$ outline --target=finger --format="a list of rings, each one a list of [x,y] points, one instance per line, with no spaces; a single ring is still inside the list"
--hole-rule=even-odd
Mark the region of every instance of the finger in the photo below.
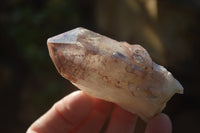
[[[57,132],[62,133],[66,133],[73,129],[76,126],[82,121],[88,117],[94,107],[94,99],[81,91],[77,91],[65,97],[61,100],[59,101],[45,114],[34,123],[31,126],[28,130],[28,133],[32,131],[33,132],[34,131],[38,133],[53,133]]]
[[[172,133],[172,127],[170,119],[166,114],[161,113],[161,114],[158,115],[154,118],[148,123],[146,128],[145,133]]]
[[[108,126],[106,133],[133,133],[137,118],[137,116],[136,115],[129,112],[116,105],[113,110]]]
[[[99,133],[105,122],[111,110],[113,105],[112,103],[97,99],[95,101],[95,107],[90,116],[82,123],[75,129],[71,132],[76,133]]]

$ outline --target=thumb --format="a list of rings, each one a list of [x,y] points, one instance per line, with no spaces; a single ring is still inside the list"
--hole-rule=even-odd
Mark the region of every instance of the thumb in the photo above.
[[[170,118],[166,115],[167,114],[162,113],[160,114],[159,114],[154,118],[148,122],[145,132],[146,133],[172,133],[172,126]]]

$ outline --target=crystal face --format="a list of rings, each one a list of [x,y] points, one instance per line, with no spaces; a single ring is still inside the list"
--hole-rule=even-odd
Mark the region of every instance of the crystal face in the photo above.
[[[64,33],[48,39],[47,42],[50,56],[59,73],[65,78],[71,81],[76,86],[88,94],[97,98],[112,102],[120,106],[126,110],[139,115],[143,120],[147,121],[163,110],[168,100],[176,93],[183,93],[183,88],[179,82],[173,77],[171,73],[167,71],[164,67],[157,64],[152,61],[147,51],[139,45],[131,45],[125,42],[119,42],[99,34],[83,28],[78,28]]]

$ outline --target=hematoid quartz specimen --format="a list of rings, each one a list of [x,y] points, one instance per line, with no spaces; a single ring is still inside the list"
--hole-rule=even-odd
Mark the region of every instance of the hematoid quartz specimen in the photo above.
[[[143,120],[147,121],[163,110],[168,100],[176,93],[183,93],[183,88],[179,82],[163,67],[153,62],[145,49],[139,45],[131,45],[125,42],[118,42],[107,37],[83,28],[77,28],[72,30],[48,39],[47,42],[50,56],[58,71],[63,77],[71,81],[76,86],[88,94],[97,98],[112,102],[120,106],[126,110],[139,115]]]

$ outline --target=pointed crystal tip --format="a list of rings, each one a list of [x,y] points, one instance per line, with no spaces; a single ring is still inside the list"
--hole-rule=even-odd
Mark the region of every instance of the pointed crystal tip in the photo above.
[[[175,89],[177,89],[177,93],[182,94],[184,93],[184,88],[183,87],[178,80],[174,79],[175,81]]]
[[[78,27],[78,28],[71,30],[67,32],[65,32],[56,36],[52,37],[47,40],[47,44],[50,43],[57,43],[68,44],[72,44],[76,43],[78,35],[84,30],[87,30],[81,27]]]

